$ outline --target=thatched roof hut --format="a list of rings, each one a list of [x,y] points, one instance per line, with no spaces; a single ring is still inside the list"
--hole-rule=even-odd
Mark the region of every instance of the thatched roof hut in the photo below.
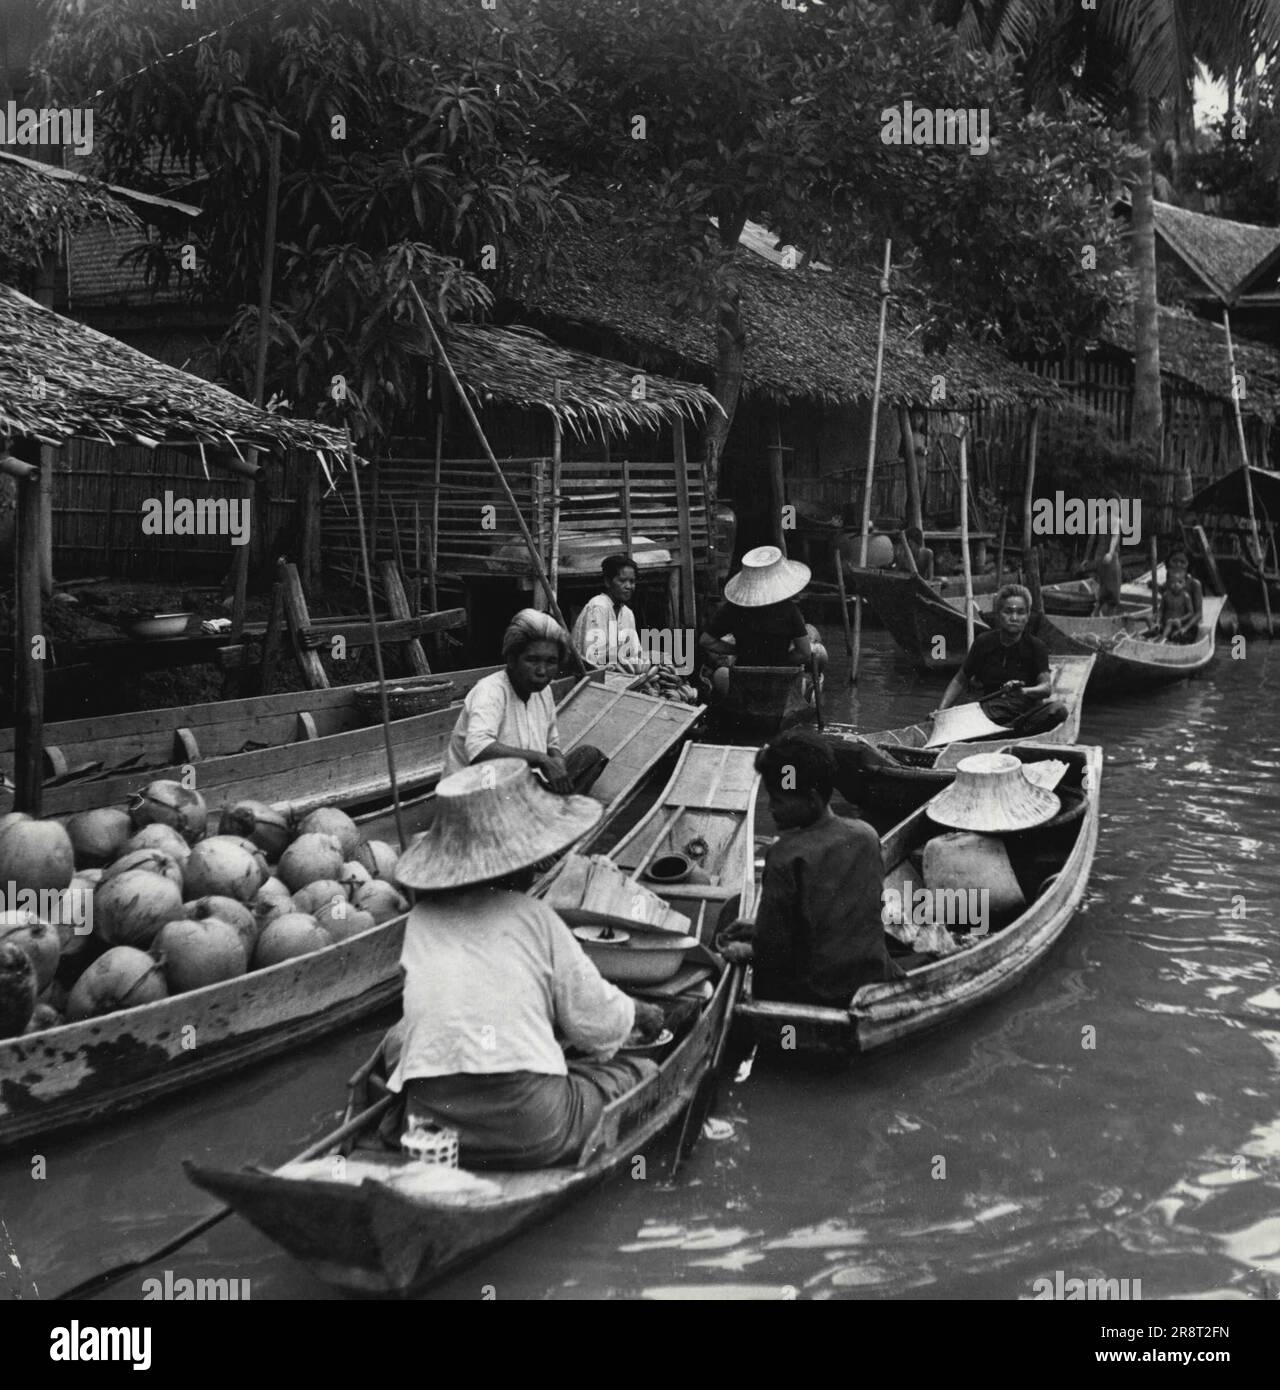
[[[652,428],[683,418],[695,424],[720,407],[712,394],[703,387],[656,374],[644,373],[643,396],[637,399],[635,368],[559,345],[532,327],[452,326],[447,349],[463,385],[479,407],[491,403],[546,410],[559,419],[562,426],[580,436],[624,431],[631,427]]]
[[[755,245],[763,229],[749,228],[737,258],[746,346],[742,392],[780,402],[814,400],[831,405],[850,404],[869,397],[873,390],[879,311],[878,276],[873,273],[837,273],[808,264],[790,270]],[[717,357],[715,314],[674,316],[636,260],[624,232],[595,222],[584,229],[557,235],[557,247],[568,263],[541,283],[526,279],[513,291],[524,309],[548,324],[578,326],[605,341],[602,349],[649,366],[712,381]],[[936,379],[944,378],[947,404],[958,407],[982,401],[994,405],[1059,399],[1057,387],[1020,367],[997,349],[966,340],[954,342],[945,356],[926,355],[920,341],[925,308],[901,275],[894,273],[881,396],[889,404],[936,405]]]
[[[49,310],[12,288],[0,284],[0,431],[22,435],[56,447],[77,436],[112,443],[140,443],[150,447],[166,441],[209,445],[239,451],[244,445],[271,451],[295,449],[317,453],[325,463],[341,456],[345,448],[344,435],[333,428],[271,414],[218,386],[150,358],[123,343]]]

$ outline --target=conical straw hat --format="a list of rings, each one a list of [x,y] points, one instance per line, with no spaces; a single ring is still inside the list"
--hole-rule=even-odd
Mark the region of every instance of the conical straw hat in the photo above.
[[[931,748],[955,742],[1011,732],[1008,728],[994,723],[985,715],[978,701],[950,707],[937,713],[934,718],[932,734],[924,746]]]
[[[400,856],[394,875],[403,886],[430,891],[454,889],[489,881],[532,866],[548,856],[569,847],[600,822],[604,808],[589,796],[560,796],[544,789],[536,780],[529,765],[522,759],[500,758],[477,763],[439,781],[437,789],[435,817],[431,827]]]
[[[939,824],[961,830],[996,833],[1028,829],[1051,820],[1060,811],[1061,803],[1057,795],[1033,784],[1024,774],[1021,760],[1008,753],[976,754],[959,762],[954,782],[931,799],[926,808],[930,818]]]
[[[806,564],[786,558],[777,546],[762,546],[751,550],[743,556],[742,567],[725,585],[724,594],[727,600],[741,607],[762,607],[793,598],[803,590],[810,581],[811,571]]]

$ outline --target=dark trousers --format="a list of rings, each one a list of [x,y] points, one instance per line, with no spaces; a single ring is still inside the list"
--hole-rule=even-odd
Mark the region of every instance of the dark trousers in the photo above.
[[[586,794],[598,779],[610,760],[599,749],[591,745],[579,745],[565,755],[566,769],[572,784],[571,794]]]

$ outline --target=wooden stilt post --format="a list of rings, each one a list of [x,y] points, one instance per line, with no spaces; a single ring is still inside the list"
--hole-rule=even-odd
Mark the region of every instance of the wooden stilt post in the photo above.
[[[44,687],[44,644],[47,639],[43,629],[41,591],[42,525],[39,469],[33,461],[40,456],[39,445],[23,446],[14,443],[15,457],[24,452],[31,471],[22,470],[16,480],[16,513],[14,645],[15,667],[15,731],[14,808],[38,818],[42,815]]]
[[[551,506],[548,565],[552,595],[558,595],[560,551],[563,428],[558,409],[552,410],[553,438],[551,468]],[[561,399],[561,383],[558,378],[554,383],[554,397],[557,408]],[[629,550],[629,537],[626,544]]]
[[[1240,403],[1241,392],[1238,388],[1233,345],[1228,310],[1224,305],[1223,318],[1231,383],[1231,396],[1242,463],[1244,469],[1245,491],[1255,559],[1258,566],[1268,637],[1275,637],[1266,572],[1266,556],[1261,542],[1255,507],[1249,456]]]
[[[966,632],[966,652],[972,647],[975,633],[973,583],[969,541],[968,457],[967,450],[967,418],[962,416],[960,424],[959,449],[960,496],[960,534],[964,588]]]
[[[888,300],[890,290],[891,240],[886,238],[883,269],[879,287],[880,301],[878,339],[862,509],[859,569],[866,568],[875,458]],[[856,684],[860,659],[863,598],[859,595],[855,600],[853,650],[848,684]]]
[[[1035,482],[1039,421],[1039,407],[1032,406],[1029,420],[1027,466],[1024,493],[1022,539],[1023,563],[1027,566],[1032,542],[1032,515],[1035,490]]]
[[[673,425],[673,456],[676,484],[681,603],[680,626],[692,630],[697,623],[691,509],[689,499],[688,467],[683,418],[677,417]],[[714,536],[709,532],[709,538],[714,547]]]
[[[1002,509],[997,554],[996,591],[1003,586],[1004,578],[1004,557],[1007,521],[1007,511]]]
[[[910,409],[905,403],[898,407],[899,425],[903,440],[907,510],[906,525],[923,529],[922,500],[914,431],[910,417]]]

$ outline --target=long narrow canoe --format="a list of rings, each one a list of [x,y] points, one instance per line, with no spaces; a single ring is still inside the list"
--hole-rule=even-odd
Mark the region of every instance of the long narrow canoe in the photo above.
[[[1053,698],[1066,704],[1068,714],[1060,724],[1042,733],[1016,737],[1003,735],[926,747],[933,733],[933,720],[889,730],[860,734],[852,724],[828,724],[826,734],[834,743],[840,768],[839,789],[847,799],[857,804],[864,814],[904,816],[915,810],[953,780],[959,759],[976,752],[1005,750],[1020,744],[1076,744],[1079,736],[1084,695],[1096,656],[1058,655],[1049,658],[1054,681]],[[870,755],[852,756],[868,746],[874,751]]]
[[[1052,654],[1098,655],[1089,686],[1089,695],[1105,695],[1148,689],[1196,675],[1212,663],[1216,629],[1225,599],[1206,595],[1199,639],[1193,644],[1168,644],[1136,636],[1149,624],[1146,613],[1094,618],[1041,615],[1034,630]],[[872,602],[897,644],[923,668],[950,671],[959,667],[966,649],[965,600],[940,598],[919,577],[883,571],[861,570],[855,572],[856,591]],[[975,600],[975,631],[986,631],[990,606]]]
[[[876,1051],[943,1026],[1013,988],[1039,963],[1070,924],[1086,892],[1097,842],[1102,754],[1098,747],[1017,747],[1015,755],[1028,762],[1049,758],[1066,760],[1070,767],[1059,788],[1064,798],[1063,812],[1047,826],[1005,838],[1013,868],[1029,904],[1011,923],[984,936],[973,936],[958,950],[910,970],[902,980],[861,986],[846,1010],[754,999],[749,983],[737,1012],[764,1045],[858,1055]],[[932,836],[945,833],[920,808],[881,839],[887,886],[903,880],[905,861]]]
[[[1096,579],[1085,578],[1041,586],[1045,611],[1052,615],[1091,616],[1097,599],[1099,588]],[[1150,570],[1133,580],[1123,583],[1120,592],[1121,606],[1124,611],[1137,612],[1151,610]],[[1163,586],[1166,575],[1165,565],[1161,564],[1157,570],[1157,584]]]
[[[0,1042],[0,1148],[52,1130],[112,1117],[168,1094],[298,1046],[385,1006],[397,997],[404,917],[398,917],[313,953],[230,980],[152,1003]],[[609,692],[590,679],[578,682],[560,704],[558,716],[566,750],[588,741],[614,757],[591,792],[606,808],[596,835],[609,825],[642,784],[649,768],[683,738],[703,711],[635,693]],[[408,836],[428,825],[435,798],[425,793],[402,807]],[[358,818],[365,838],[395,838],[391,813],[381,812]],[[367,773],[375,777],[379,766],[371,754]]]
[[[357,693],[368,687],[355,685],[324,691],[301,692],[52,724],[45,731],[46,763],[54,778],[43,787],[43,815],[52,818],[125,802],[131,792],[156,779],[181,779],[186,768],[194,769],[195,786],[216,806],[244,799],[297,801],[300,805],[357,804],[384,784],[382,725],[370,725],[358,706]],[[455,724],[460,703],[476,682],[499,667],[440,673],[451,685],[448,702],[439,709],[392,721],[392,742],[399,755],[396,768],[408,792],[438,777],[443,748]],[[0,763],[12,765],[13,730],[0,731]],[[12,785],[0,786],[0,814],[12,809]],[[572,687],[572,678],[559,682],[558,694]]]
[[[576,1166],[460,1175],[455,1191],[440,1190],[439,1174],[402,1155],[356,1150],[338,1163],[333,1155],[267,1172],[213,1170],[189,1162],[184,1166],[192,1181],[221,1200],[328,1283],[352,1293],[410,1296],[451,1270],[504,1243],[618,1171],[682,1115],[710,1064],[716,1039],[727,1024],[729,974],[711,953],[703,953],[715,985],[661,1001],[676,1038],[656,1075],[606,1107],[598,1131]],[[634,869],[699,835],[708,842],[702,865],[714,882],[698,891],[662,893],[675,904],[692,903],[708,921],[717,903],[738,894],[749,912],[754,891],[752,818],[757,786],[751,748],[688,746],[660,802],[612,853],[618,863]]]

